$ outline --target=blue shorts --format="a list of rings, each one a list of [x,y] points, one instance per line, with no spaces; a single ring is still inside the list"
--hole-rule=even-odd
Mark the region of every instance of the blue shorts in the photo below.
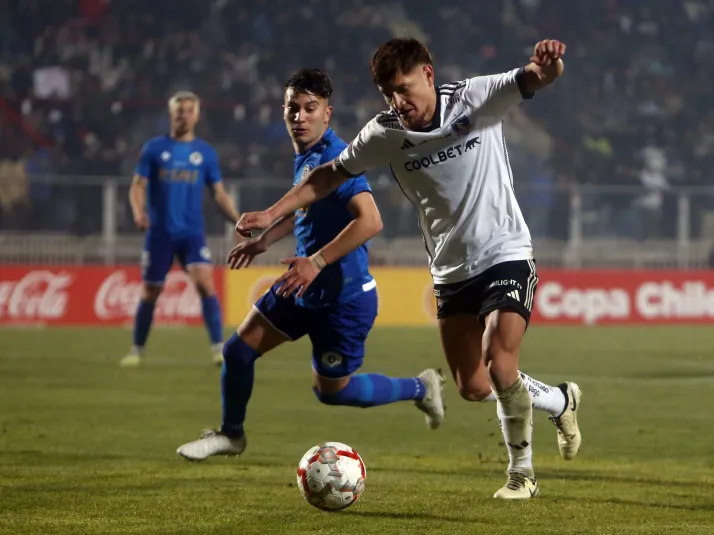
[[[211,263],[211,254],[206,244],[205,235],[196,235],[179,238],[147,236],[141,261],[142,269],[142,277],[145,282],[162,284],[172,266],[175,257],[177,258],[184,269],[189,265],[200,263]]]
[[[275,293],[276,287],[272,286],[256,303],[254,308],[275,328],[291,340],[296,340],[305,335],[309,336],[313,346],[312,364],[315,371],[321,376],[332,378],[340,378],[348,376],[361,367],[364,357],[365,342],[377,316],[378,302],[376,289],[363,292],[350,301],[321,308],[310,308],[298,305],[293,297],[280,297]]]

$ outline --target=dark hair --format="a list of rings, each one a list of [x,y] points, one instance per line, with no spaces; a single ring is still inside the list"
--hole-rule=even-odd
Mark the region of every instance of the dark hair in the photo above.
[[[394,38],[380,46],[373,56],[371,61],[370,68],[373,80],[376,85],[383,85],[390,82],[397,74],[410,72],[414,67],[425,64],[432,65],[432,57],[426,46],[416,39],[412,38]]]
[[[318,69],[305,68],[298,71],[291,76],[285,84],[285,90],[291,88],[300,93],[309,93],[321,98],[327,99],[332,95],[333,89],[331,80],[327,75]]]

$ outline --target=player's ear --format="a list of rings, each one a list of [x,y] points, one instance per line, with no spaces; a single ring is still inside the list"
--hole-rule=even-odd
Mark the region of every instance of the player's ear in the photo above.
[[[325,118],[326,122],[330,122],[328,121],[330,120],[333,108],[331,105],[327,105],[325,109]]]
[[[430,88],[434,87],[434,70],[432,65],[426,64],[423,67],[423,71],[427,81],[427,83]]]

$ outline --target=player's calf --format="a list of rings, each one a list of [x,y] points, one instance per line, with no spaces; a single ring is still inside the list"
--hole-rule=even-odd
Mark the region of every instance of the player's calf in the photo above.
[[[224,359],[221,383],[223,414],[221,430],[205,430],[199,439],[182,445],[177,449],[177,453],[188,460],[199,461],[215,455],[226,455],[231,456],[240,455],[245,449],[247,443],[243,426],[248,402],[252,393],[254,377],[254,362],[261,355],[240,338],[236,332],[226,343],[223,352]]]
[[[518,352],[526,325],[525,320],[515,312],[503,311],[495,311],[488,316],[483,341],[483,352],[497,400],[497,410],[510,460],[508,470],[509,474],[517,473],[533,478],[534,474],[532,463],[532,403],[530,394],[518,371]]]
[[[139,365],[143,356],[144,349],[151,327],[153,320],[155,305],[163,289],[162,285],[149,283],[145,282],[142,287],[142,294],[135,315],[135,319],[133,335],[133,344],[130,351],[120,362],[120,366],[125,367],[134,367]]]
[[[425,413],[428,426],[433,429],[439,427],[444,417],[444,409],[442,395],[444,379],[440,371],[429,369],[412,378],[393,378],[378,374],[358,374],[347,378],[331,379],[314,374],[313,390],[319,401],[327,405],[360,407],[365,408],[389,404],[400,401],[413,400],[418,409]]]
[[[223,352],[224,361],[221,377],[221,383],[223,414],[223,420],[221,432],[230,437],[239,437],[244,434],[243,428],[248,402],[251,396],[254,382],[254,363],[262,355],[242,339],[238,334],[234,333],[224,345]]]
[[[383,405],[406,400],[421,400],[426,393],[426,385],[419,377],[405,378],[393,378],[378,374],[357,374],[345,379],[341,388],[337,389],[326,387],[331,382],[336,380],[327,378],[321,377],[313,384],[313,391],[320,402],[329,405],[339,405],[365,408]]]
[[[218,365],[222,364],[223,360],[221,351],[223,344],[223,330],[220,304],[216,295],[213,277],[213,272],[210,264],[204,263],[198,263],[187,266],[187,271],[194,284],[201,299],[202,311],[203,318],[209,335],[214,363]]]

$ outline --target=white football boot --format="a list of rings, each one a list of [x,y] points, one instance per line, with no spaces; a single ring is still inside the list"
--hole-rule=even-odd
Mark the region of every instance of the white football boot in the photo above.
[[[424,398],[415,402],[416,407],[421,411],[425,413],[425,419],[427,424],[430,429],[436,429],[440,426],[444,419],[444,414],[445,410],[443,402],[443,392],[444,378],[441,370],[433,369],[426,369],[417,376],[426,385],[426,392]]]
[[[177,449],[177,454],[191,461],[201,461],[211,456],[223,455],[224,456],[237,456],[243,453],[246,447],[247,443],[245,435],[238,438],[230,438],[216,430],[204,430],[200,439],[188,443],[181,446]]]
[[[568,401],[567,405],[563,413],[559,416],[549,418],[557,428],[557,440],[560,453],[563,459],[567,460],[571,460],[577,455],[581,445],[582,438],[577,419],[577,413],[580,407],[582,395],[580,388],[576,383],[571,382],[567,382],[558,386],[566,393]]]
[[[537,480],[535,478],[519,472],[508,472],[508,480],[505,486],[498,490],[493,497],[497,499],[512,500],[521,500],[533,498],[538,495],[539,491]]]
[[[212,344],[211,348],[212,354],[212,360],[213,364],[220,367],[224,363],[223,350],[223,343],[219,343],[215,344]]]
[[[142,357],[138,354],[134,353],[130,353],[123,357],[119,362],[119,367],[138,367],[142,362]]]

